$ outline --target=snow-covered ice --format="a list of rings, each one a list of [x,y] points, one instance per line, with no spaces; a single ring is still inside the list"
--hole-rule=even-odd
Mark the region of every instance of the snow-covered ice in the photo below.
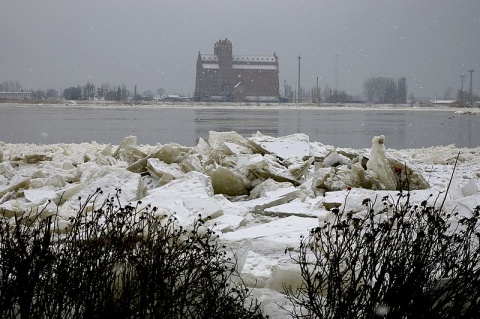
[[[361,213],[364,208],[361,204],[364,198],[380,199],[385,196],[395,197],[404,177],[409,177],[412,199],[419,202],[429,198],[430,194],[441,199],[445,196],[445,210],[457,209],[463,215],[470,214],[475,206],[480,205],[480,148],[459,149],[452,145],[419,149],[394,150],[388,148],[388,141],[382,136],[372,136],[372,145],[364,145],[358,149],[341,149],[309,140],[306,134],[295,134],[277,138],[263,135],[259,132],[246,139],[235,132],[211,132],[208,141],[201,139],[196,147],[187,147],[173,143],[161,145],[137,145],[136,137],[127,137],[116,146],[95,143],[39,145],[0,143],[0,209],[9,217],[48,206],[47,214],[54,213],[57,209],[66,226],[69,217],[77,211],[80,196],[83,200],[100,186],[104,192],[102,199],[115,194],[117,188],[121,188],[120,199],[124,204],[142,201],[141,206],[149,205],[156,206],[161,214],[176,213],[179,223],[189,226],[199,214],[212,219],[206,224],[220,233],[220,239],[237,256],[245,283],[256,286],[254,294],[264,301],[265,311],[273,317],[281,317],[281,312],[276,304],[285,302],[282,282],[294,286],[300,283],[298,269],[284,252],[297,250],[299,238],[331,215],[330,210],[336,206]],[[445,193],[451,179],[450,192]],[[456,170],[452,176],[456,160]]]

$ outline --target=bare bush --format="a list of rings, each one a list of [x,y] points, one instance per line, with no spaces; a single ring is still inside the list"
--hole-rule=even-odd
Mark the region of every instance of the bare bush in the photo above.
[[[361,214],[335,209],[333,219],[312,230],[309,235],[301,239],[298,256],[292,257],[300,267],[304,285],[298,290],[288,289],[287,296],[296,306],[291,314],[295,318],[477,318],[480,313],[480,267],[479,226],[480,206],[476,207],[471,217],[461,217],[456,213],[448,214],[424,200],[419,206],[410,203],[410,193],[399,192],[397,199],[383,197],[384,211],[375,211],[373,202],[369,199],[364,200],[365,211]]]
[[[58,230],[57,216],[40,219],[42,212],[9,219],[5,217],[0,217],[0,318],[7,318],[263,318],[257,302],[250,298],[235,269],[235,262],[227,258],[225,249],[217,244],[215,233],[204,226],[204,220],[199,217],[192,227],[187,229],[178,225],[175,216],[160,216],[156,208],[139,209],[139,204],[122,206],[115,195],[91,211],[88,207],[93,204],[102,190],[98,190],[81,204],[77,215],[71,219],[68,232],[62,234]]]

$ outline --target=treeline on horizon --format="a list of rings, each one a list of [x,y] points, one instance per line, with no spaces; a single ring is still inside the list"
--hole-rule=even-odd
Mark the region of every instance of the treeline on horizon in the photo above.
[[[148,101],[152,100],[157,96],[161,96],[165,94],[165,90],[162,88],[158,88],[155,93],[148,89],[141,94],[137,93],[137,88],[135,85],[133,93],[128,89],[125,84],[114,86],[104,82],[100,87],[96,87],[93,83],[88,82],[83,86],[71,87],[63,90],[63,98],[70,100],[87,100],[102,99],[110,101],[125,101],[129,100]]]
[[[371,77],[365,81],[363,86],[364,92],[364,96],[353,96],[342,90],[333,89],[326,85],[323,91],[318,87],[308,90],[300,87],[299,91],[293,88],[291,85],[285,84],[284,93],[284,97],[291,102],[336,103],[363,102],[377,104],[407,104],[407,85],[405,76],[397,80],[390,77]],[[412,92],[408,100],[412,101],[416,100]]]
[[[374,104],[399,104],[414,103],[426,99],[417,99],[412,91],[408,96],[407,88],[408,89],[406,78],[402,77],[396,80],[391,77],[372,77],[365,80],[363,87],[363,95],[350,95],[343,90],[333,89],[326,84],[323,91],[318,87],[310,89],[305,89],[301,86],[299,92],[290,85],[285,84],[283,90],[283,96],[287,102],[335,103],[362,102]],[[149,101],[166,94],[164,88],[159,88],[154,92],[150,90],[145,90],[141,94],[135,85],[132,91],[125,84],[117,85],[111,85],[108,83],[104,83],[97,87],[94,83],[88,82],[84,85],[79,85],[57,90],[52,88],[45,90],[23,89],[21,84],[17,81],[4,81],[0,86],[0,92],[20,92],[25,91],[32,92],[32,98],[36,100],[52,99],[81,100],[92,100],[97,99],[109,101]],[[480,100],[479,95],[468,96],[468,92],[460,89],[456,92],[452,87],[448,87],[441,99],[448,100],[456,99],[462,101],[468,97],[474,101]]]
[[[0,84],[0,92],[18,92],[27,91],[32,92],[32,98],[35,99],[62,98],[69,100],[87,100],[102,99],[110,101],[125,101],[134,99],[146,101],[153,100],[155,96],[160,96],[165,94],[165,90],[162,88],[158,88],[155,93],[150,90],[145,90],[142,94],[137,93],[137,88],[135,85],[133,92],[128,89],[125,84],[119,85],[111,85],[108,83],[104,83],[97,88],[94,83],[88,82],[82,86],[79,85],[70,87],[59,91],[53,88],[45,90],[24,90],[18,81],[6,81]]]
[[[396,82],[393,78],[379,77],[373,77],[368,79],[364,83],[364,96],[357,95],[353,96],[342,90],[332,89],[326,84],[323,91],[318,87],[308,90],[301,87],[299,93],[289,85],[285,84],[283,97],[289,102],[336,103],[358,102],[402,104],[407,102],[407,87],[405,78],[401,78]],[[165,94],[165,90],[161,87],[154,92],[147,90],[140,94],[135,85],[132,92],[125,84],[117,85],[111,85],[108,83],[104,83],[97,87],[94,83],[88,82],[84,85],[80,85],[69,87],[59,91],[53,88],[45,90],[24,90],[18,81],[6,81],[0,84],[0,92],[13,92],[28,91],[32,92],[32,98],[37,100],[61,98],[68,100],[95,100],[118,101],[150,101]],[[413,93],[409,98],[413,100]]]

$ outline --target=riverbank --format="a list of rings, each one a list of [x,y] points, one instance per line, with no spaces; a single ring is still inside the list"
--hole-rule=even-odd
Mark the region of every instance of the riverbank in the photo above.
[[[45,107],[60,108],[73,107],[96,108],[141,108],[145,109],[166,108],[174,108],[178,109],[182,108],[193,109],[246,109],[297,110],[318,110],[322,109],[326,110],[343,109],[363,111],[369,110],[376,111],[380,110],[391,111],[405,110],[426,111],[451,111],[455,113],[468,114],[480,114],[480,108],[474,107],[452,107],[445,105],[421,104],[357,104],[359,103],[351,104],[347,103],[343,104],[336,104],[324,103],[320,104],[310,103],[234,103],[192,102],[160,101],[137,104],[102,101],[64,101],[60,103],[14,103],[10,102],[6,103],[0,103],[0,107]]]

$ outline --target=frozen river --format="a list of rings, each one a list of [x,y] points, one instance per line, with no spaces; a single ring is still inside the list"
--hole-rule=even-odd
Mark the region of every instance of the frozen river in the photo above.
[[[435,110],[428,111],[403,109],[393,110],[339,108],[335,109],[267,109],[249,108],[245,109],[225,108],[154,108],[115,107],[37,106],[4,106],[0,107],[0,141],[11,143],[34,143],[39,144],[96,142],[103,143],[119,144],[124,136],[137,135],[139,144],[150,144],[174,142],[187,146],[195,146],[200,137],[207,139],[209,131],[235,131],[246,137],[258,131],[266,135],[281,136],[297,133],[306,133],[311,140],[339,147],[363,148],[371,146],[371,138],[377,135],[386,135],[386,148],[416,148],[454,144],[458,147],[480,147],[480,115],[471,115],[457,114],[450,110],[441,111]]]

